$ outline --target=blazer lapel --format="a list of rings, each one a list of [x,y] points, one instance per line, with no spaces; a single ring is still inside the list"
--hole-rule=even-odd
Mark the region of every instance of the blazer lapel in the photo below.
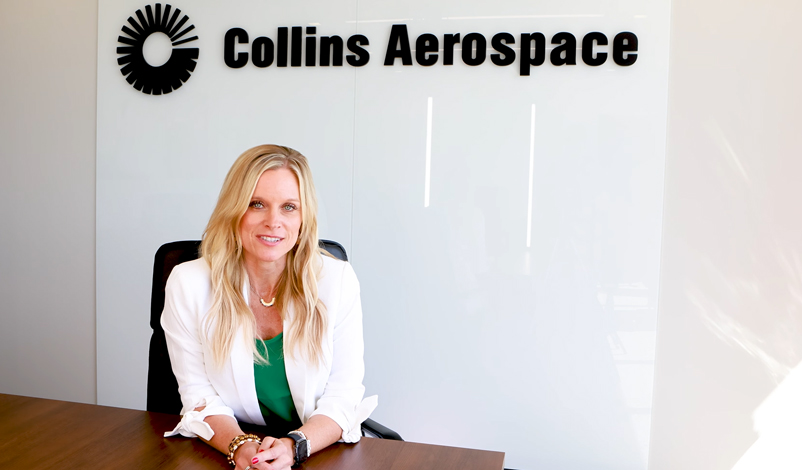
[[[255,388],[254,367],[252,347],[246,343],[241,332],[238,332],[235,338],[233,347],[231,353],[231,365],[235,383],[242,407],[245,411],[251,423],[259,425],[265,425],[264,419],[261,412]],[[248,302],[248,290],[247,283],[243,293],[247,305]]]
[[[302,423],[305,423],[308,415],[305,411],[307,399],[307,388],[308,382],[307,369],[303,361],[297,361],[289,352],[286,340],[291,322],[291,316],[295,313],[290,309],[290,314],[286,315],[283,324],[284,333],[283,340],[285,371],[290,390],[297,413]]]

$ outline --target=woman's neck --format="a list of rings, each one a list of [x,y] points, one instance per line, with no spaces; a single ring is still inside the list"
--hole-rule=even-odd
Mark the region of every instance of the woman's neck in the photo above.
[[[245,269],[248,275],[250,286],[261,295],[268,295],[276,290],[279,281],[284,271],[286,264],[286,256],[279,260],[272,262],[263,262],[250,260],[246,257],[244,261]]]

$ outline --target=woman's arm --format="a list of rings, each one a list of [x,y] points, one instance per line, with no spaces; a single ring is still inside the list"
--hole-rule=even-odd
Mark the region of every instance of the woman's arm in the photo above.
[[[292,449],[272,438],[266,437],[260,445],[254,442],[246,442],[237,449],[234,456],[237,470],[242,470],[248,467],[255,468],[266,468],[266,465],[257,465],[255,464],[268,462],[275,470],[282,470],[289,469],[293,463]],[[229,444],[238,436],[244,433],[235,419],[222,415],[215,415],[205,418],[206,423],[215,431],[212,439],[206,442],[226,456],[229,452]],[[257,452],[262,452],[260,460],[254,461]],[[201,408],[195,411],[202,411]]]
[[[365,389],[363,385],[364,371],[364,346],[359,282],[350,263],[344,262],[336,265],[341,271],[338,285],[331,287],[339,291],[338,302],[334,305],[327,305],[332,315],[329,320],[334,322],[331,367],[323,394],[317,400],[315,409],[310,418],[323,415],[335,422],[340,428],[342,435],[337,438],[347,442],[357,442],[361,436],[361,420],[367,417],[372,409],[363,399]]]
[[[289,469],[294,462],[294,442],[291,438],[283,437],[279,438],[268,436],[263,439],[261,445],[251,442],[246,443],[239,447],[235,453],[236,470],[244,469],[250,465],[254,468],[267,468],[259,464],[269,463],[273,469],[280,470]],[[317,415],[309,419],[304,425],[299,428],[307,438],[312,454],[329,446],[338,440],[342,433],[341,428],[331,419],[321,415]],[[215,430],[212,439],[206,442],[224,454],[228,455],[231,441],[243,433],[236,420],[225,415],[213,415],[204,420]],[[203,411],[201,407],[195,411]]]
[[[233,439],[244,433],[234,418],[222,415],[207,416],[204,421],[213,429],[214,434],[210,440],[203,440],[222,453],[228,456],[229,450],[229,445]],[[239,447],[235,453],[236,470],[240,470],[245,468],[251,464],[251,460],[257,451],[258,445],[252,442],[248,442]],[[202,411],[202,406],[195,411]]]
[[[202,318],[208,308],[210,287],[208,268],[202,260],[182,264],[175,267],[167,281],[165,291],[165,305],[161,318],[173,372],[177,380],[183,406],[181,411],[182,419],[178,425],[169,435],[180,434],[187,437],[200,436],[207,440],[211,439],[214,431],[204,419],[212,415],[223,415],[234,419],[234,411],[224,403],[211,383],[206,371],[201,334],[202,326]]]
[[[339,440],[342,434],[342,430],[339,425],[328,417],[321,415],[313,416],[302,426],[299,429],[307,438],[311,453],[324,449]],[[279,468],[272,460],[277,458],[285,452],[290,461],[290,467],[294,461],[294,441],[290,438],[282,437],[272,442],[268,441],[272,438],[266,438],[260,448],[258,453],[254,452],[257,463],[268,462]],[[250,453],[246,453],[246,461],[251,462]]]

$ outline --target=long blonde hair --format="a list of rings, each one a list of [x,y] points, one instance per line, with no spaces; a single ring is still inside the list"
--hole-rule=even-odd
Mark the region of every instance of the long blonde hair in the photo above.
[[[268,360],[258,352],[255,341],[256,318],[243,297],[243,288],[248,281],[243,261],[243,249],[239,231],[240,222],[247,210],[260,176],[266,171],[285,167],[295,175],[299,184],[302,221],[297,244],[287,255],[285,270],[279,281],[276,299],[276,307],[284,320],[288,312],[293,312],[289,330],[285,334],[286,352],[295,357],[298,352],[314,365],[318,365],[323,357],[323,342],[327,320],[325,307],[318,297],[318,277],[322,266],[317,231],[317,202],[311,172],[306,158],[294,149],[273,145],[261,145],[247,150],[234,162],[225,179],[217,203],[204,233],[201,248],[201,256],[210,265],[213,302],[205,323],[207,330],[211,329],[211,347],[214,364],[219,367],[229,358],[236,335],[240,330],[253,349],[257,362],[264,363]]]

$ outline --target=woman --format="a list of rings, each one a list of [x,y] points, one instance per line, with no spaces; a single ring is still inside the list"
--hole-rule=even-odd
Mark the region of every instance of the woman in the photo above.
[[[307,159],[295,150],[271,145],[253,147],[238,158],[227,175],[216,206],[204,234],[200,259],[178,265],[167,280],[165,306],[161,321],[183,405],[181,422],[169,435],[199,436],[227,456],[237,470],[285,469],[303,462],[309,455],[337,441],[356,442],[361,437],[360,425],[377,404],[374,396],[363,401],[363,345],[359,285],[350,264],[322,255],[318,247],[316,212],[317,202]],[[271,434],[260,441],[255,436],[243,433],[236,420],[266,426]]]

